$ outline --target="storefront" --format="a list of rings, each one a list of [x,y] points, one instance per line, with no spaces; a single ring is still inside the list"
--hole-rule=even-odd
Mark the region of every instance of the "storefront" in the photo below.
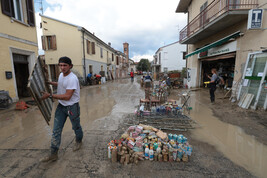
[[[242,34],[240,31],[231,34],[214,42],[197,49],[190,53],[185,56],[187,58],[194,55],[199,55],[192,58],[197,60],[197,67],[195,64],[194,68],[191,61],[191,68],[189,65],[187,68],[189,76],[190,74],[191,80],[187,80],[188,88],[199,86],[203,86],[205,81],[210,79],[206,76],[211,74],[211,69],[215,67],[218,71],[218,74],[223,77],[226,81],[227,87],[231,88],[233,86],[233,82],[236,64],[237,40]]]
[[[236,48],[237,44],[236,40],[233,41],[227,42],[226,44],[219,46],[214,47],[207,50],[198,54],[198,58],[200,63],[200,84],[198,85],[202,86],[204,82],[209,80],[208,75],[212,76],[211,75],[211,69],[216,67],[218,75],[222,77],[224,79],[225,83],[228,88],[231,88],[232,86],[234,75],[235,64],[236,58]]]

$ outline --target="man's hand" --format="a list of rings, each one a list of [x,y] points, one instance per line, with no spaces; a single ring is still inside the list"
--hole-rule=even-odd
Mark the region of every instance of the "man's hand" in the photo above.
[[[49,93],[45,92],[41,92],[42,94],[41,100],[47,99],[50,95]]]

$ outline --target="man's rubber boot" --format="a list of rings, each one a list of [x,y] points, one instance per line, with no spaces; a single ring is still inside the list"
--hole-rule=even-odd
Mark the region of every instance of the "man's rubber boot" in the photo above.
[[[57,153],[55,154],[51,154],[41,159],[40,161],[43,162],[56,161],[58,158],[58,154]]]
[[[73,151],[76,151],[80,149],[82,145],[82,140],[81,142],[77,142],[76,140],[74,147],[73,146]]]

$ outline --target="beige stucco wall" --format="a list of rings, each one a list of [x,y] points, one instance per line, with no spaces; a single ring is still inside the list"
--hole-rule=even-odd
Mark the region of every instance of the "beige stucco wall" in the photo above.
[[[208,4],[212,2],[214,0],[193,0],[191,3],[191,4],[188,9],[189,13],[189,22],[195,18],[200,12],[200,8],[204,3],[208,1]]]
[[[241,78],[242,74],[243,67],[244,67],[247,59],[248,53],[262,50],[261,47],[267,47],[267,10],[263,11],[263,23],[262,30],[247,30],[247,20],[241,21],[235,25],[225,29],[224,30],[213,35],[208,38],[198,42],[192,45],[188,45],[188,54],[192,52],[198,48],[200,48],[207,44],[209,44],[216,41],[221,39],[237,31],[241,31],[244,35],[236,39],[237,43],[236,59],[235,68],[235,73],[234,82],[238,81]],[[190,68],[196,68],[197,70],[196,84],[198,85],[200,78],[199,74],[200,70],[200,63],[198,59],[198,55],[192,55],[194,56],[190,56],[187,60],[187,67]],[[203,3],[199,1],[193,1],[191,5],[202,5],[204,2]],[[260,5],[265,3],[264,0],[259,0]],[[200,9],[196,7],[195,7],[191,7],[188,9]],[[267,5],[260,7],[266,9],[267,7]]]
[[[0,20],[1,24],[0,33],[6,34],[23,39],[27,39],[29,41],[37,43],[37,36],[36,27],[32,27],[28,25],[26,19],[25,22],[27,23],[22,23],[16,20],[11,20],[14,19],[10,17],[5,15],[0,12]],[[0,5],[0,10],[1,8],[1,3]],[[25,19],[25,16],[24,17]]]
[[[80,74],[82,77],[83,75],[83,70],[82,41],[82,35],[81,31],[78,31],[78,27],[61,22],[48,18],[41,16],[42,22],[42,27],[43,35],[56,35],[56,39],[57,49],[55,50],[46,50],[45,53],[45,59],[47,64],[58,64],[58,59],[63,56],[67,56],[71,58],[74,66],[73,69],[77,70]]]
[[[16,82],[12,53],[16,53],[20,54],[21,53],[28,56],[29,68],[29,73],[31,73],[31,70],[34,65],[35,60],[38,54],[37,37],[36,27],[32,27],[26,24],[13,19],[5,15],[4,15],[1,10],[0,14],[0,21],[1,25],[0,32],[0,59],[1,63],[0,68],[0,81],[1,85],[0,89],[3,90],[9,91],[9,95],[13,98],[14,102],[18,100],[16,89]],[[5,71],[12,71],[12,79],[6,79]],[[23,14],[25,23],[27,20],[26,11]],[[23,0],[22,3],[23,9],[25,9],[25,3]],[[1,3],[0,8],[1,9]]]

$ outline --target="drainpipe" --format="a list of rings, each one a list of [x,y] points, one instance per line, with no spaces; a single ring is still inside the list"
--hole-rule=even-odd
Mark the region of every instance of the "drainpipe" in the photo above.
[[[84,71],[84,83],[86,80],[86,73],[85,60],[85,51],[84,38],[84,30],[82,30],[83,36],[83,59],[84,63],[83,67]]]

